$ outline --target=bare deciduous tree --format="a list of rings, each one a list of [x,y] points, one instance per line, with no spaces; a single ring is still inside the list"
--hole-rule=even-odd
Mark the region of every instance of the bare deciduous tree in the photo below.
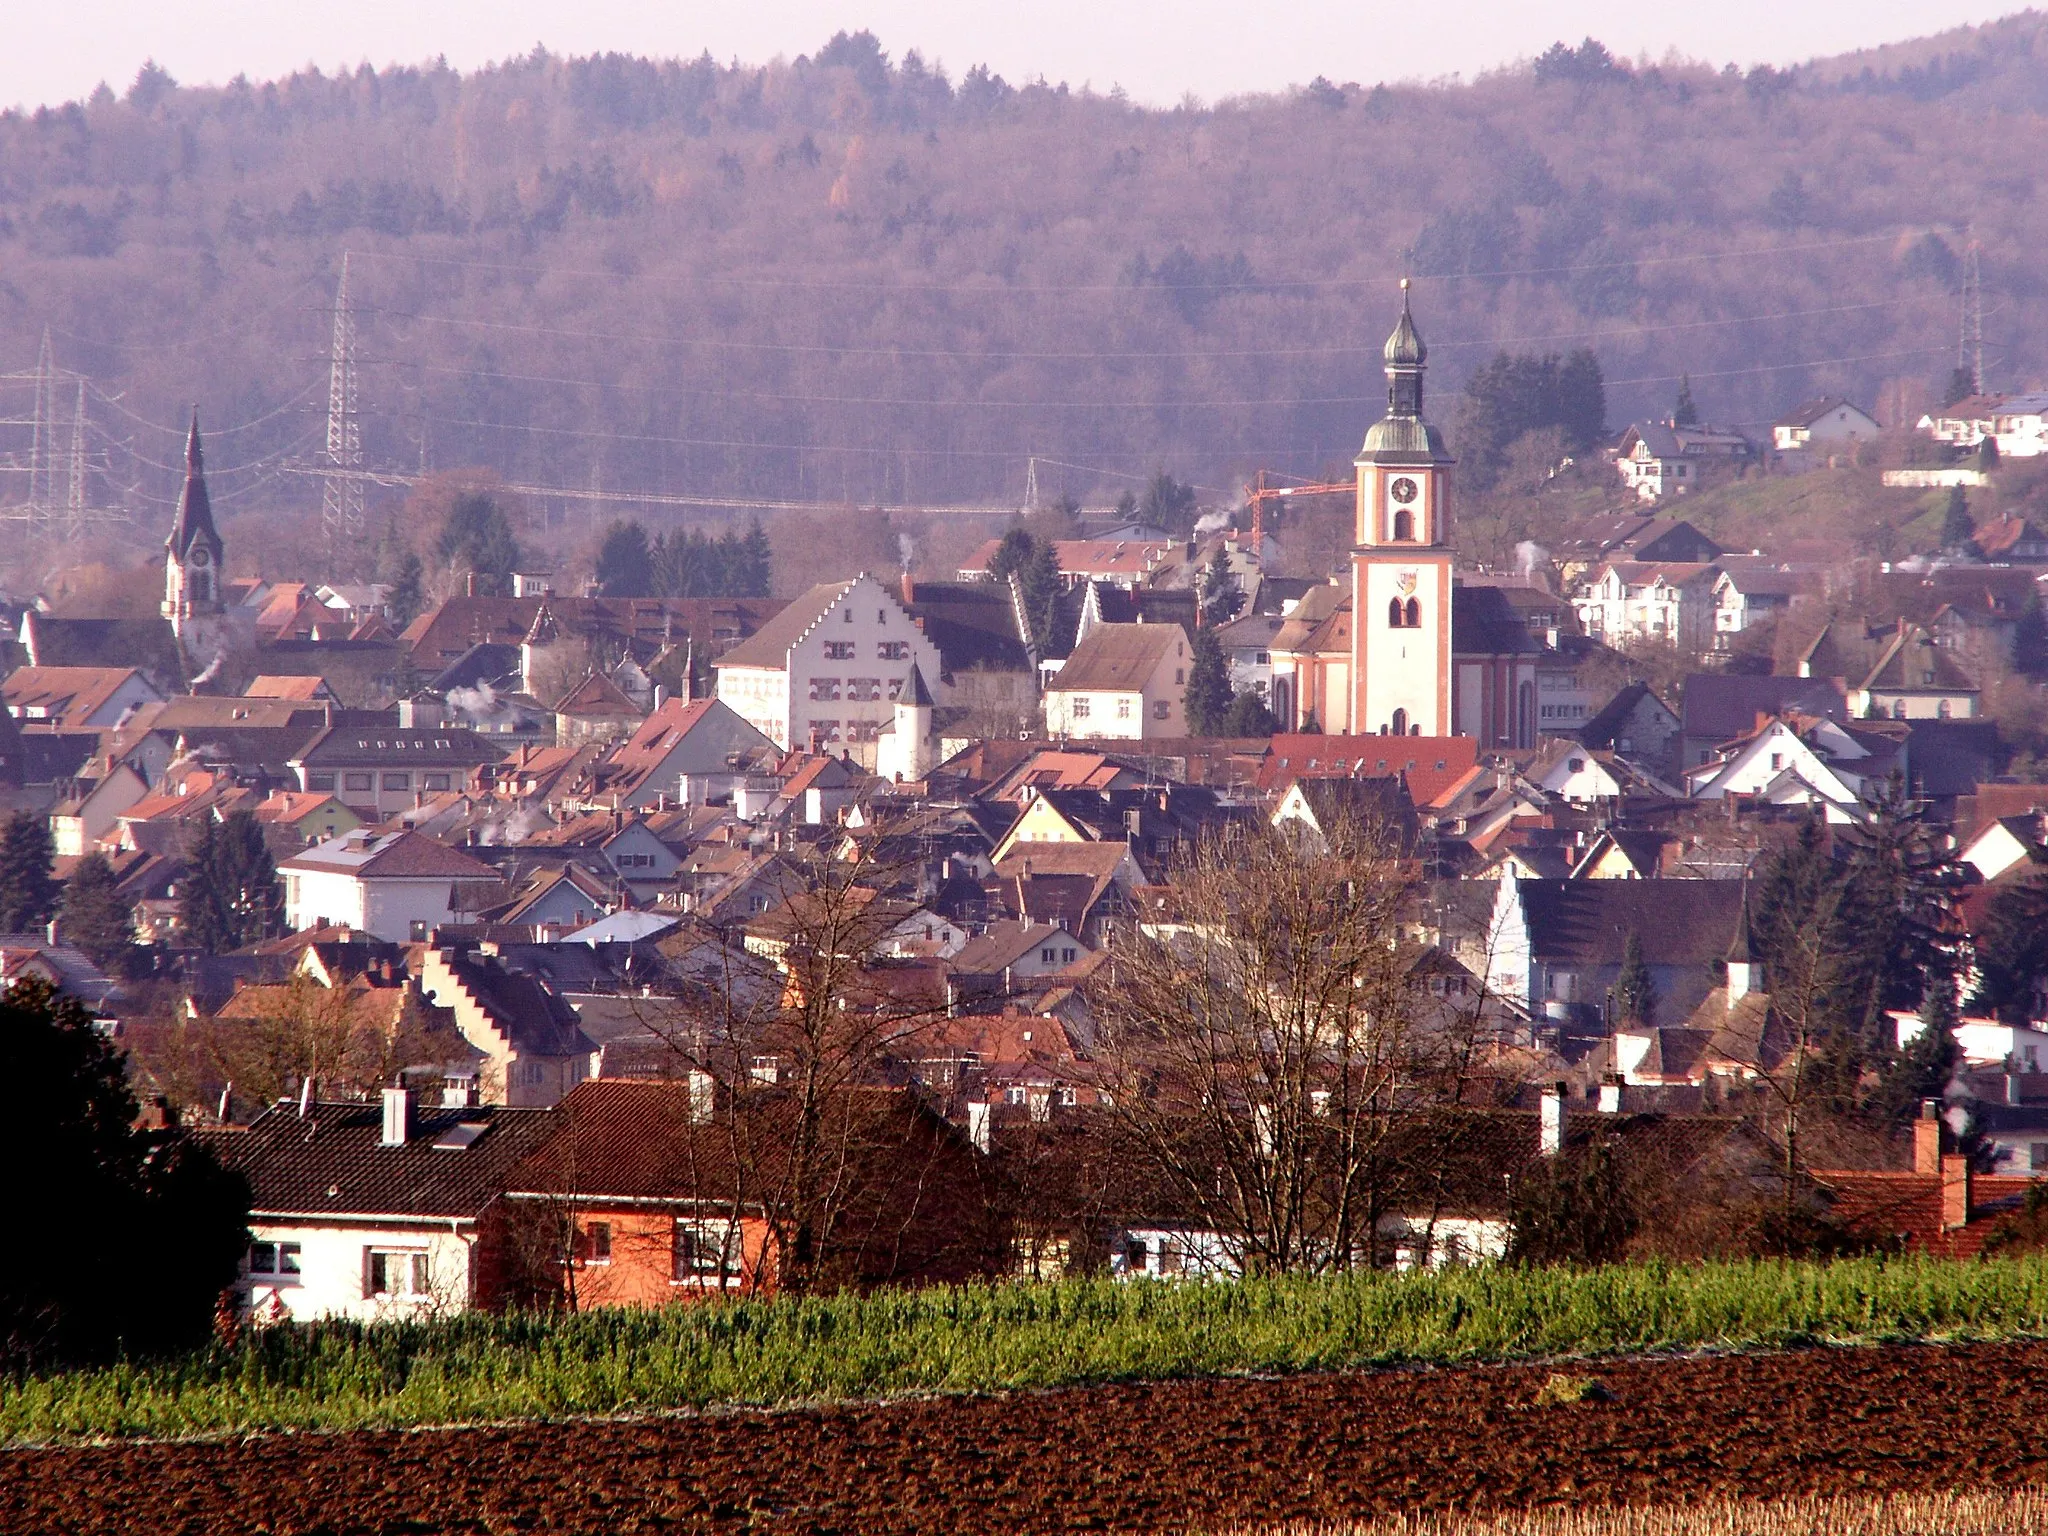
[[[1381,827],[1352,825],[1331,829],[1315,851],[1263,826],[1237,826],[1203,842],[1171,878],[1171,908],[1122,933],[1092,992],[1112,1113],[1131,1152],[1151,1162],[1193,1221],[1218,1234],[1233,1260],[1247,1271],[1345,1268],[1374,1261],[1377,1228],[1402,1160],[1424,1153],[1412,1129],[1465,1093],[1480,1040],[1483,993],[1436,993],[1416,970],[1417,949],[1402,942],[1402,920],[1413,895],[1413,875]]]

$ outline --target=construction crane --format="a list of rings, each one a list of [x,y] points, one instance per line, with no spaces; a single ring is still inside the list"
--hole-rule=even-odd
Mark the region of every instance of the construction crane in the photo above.
[[[1315,483],[1281,487],[1267,486],[1267,471],[1260,470],[1252,484],[1246,488],[1245,497],[1252,514],[1252,548],[1256,557],[1263,561],[1264,510],[1267,502],[1293,497],[1331,495],[1354,495],[1357,489],[1355,482]]]

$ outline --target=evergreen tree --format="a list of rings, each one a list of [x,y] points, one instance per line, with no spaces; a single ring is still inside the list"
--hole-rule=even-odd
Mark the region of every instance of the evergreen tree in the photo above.
[[[1885,1067],[1871,1109],[1885,1119],[1896,1121],[1916,1118],[1925,1099],[1942,1099],[1963,1058],[1954,1034],[1959,1018],[1953,982],[1940,977],[1929,985],[1918,1014],[1923,1028]]]
[[[1162,468],[1157,470],[1147,486],[1139,508],[1141,520],[1164,529],[1174,536],[1184,536],[1191,528],[1195,519],[1197,496],[1194,486],[1182,484]]]
[[[13,813],[0,832],[0,933],[22,933],[42,929],[56,912],[60,888],[52,872],[54,853],[52,836],[46,819],[24,811]]]
[[[502,586],[521,563],[522,552],[505,513],[489,495],[471,491],[455,498],[436,541],[435,550],[445,565],[472,573],[490,584]]]
[[[1979,468],[1986,471],[1996,469],[2000,461],[2000,452],[1996,438],[1988,434],[1979,441],[1976,455]]]
[[[424,569],[421,557],[415,552],[407,551],[398,562],[396,575],[387,598],[387,604],[393,625],[401,630],[410,625],[425,606]]]
[[[1228,622],[1235,617],[1245,597],[1231,576],[1224,546],[1220,543],[1202,572],[1198,596],[1202,625],[1212,627]]]
[[[2048,876],[2036,875],[2026,881],[2003,888],[1989,900],[1975,946],[1976,987],[1971,999],[1972,1010],[1992,1014],[2007,1024],[2024,1024],[2032,1015],[2043,983],[2048,981]]]
[[[721,595],[766,598],[772,594],[773,561],[771,543],[759,519],[754,518],[744,538],[744,559],[731,593]]]
[[[1682,375],[1680,388],[1671,420],[1674,427],[1697,427],[1700,423],[1700,417],[1690,389],[1689,375]]]
[[[1944,409],[1959,403],[1975,394],[1973,373],[1966,367],[1959,366],[1952,371],[1941,403]]]
[[[1189,733],[1198,736],[1211,736],[1221,732],[1232,703],[1232,693],[1225,654],[1213,628],[1202,628],[1194,636],[1192,660],[1186,684],[1185,709]]]
[[[1961,485],[1950,486],[1941,529],[1940,540],[1942,549],[1951,552],[1960,551],[1972,543],[1976,529],[1969,510],[1967,494]]]
[[[1960,866],[1925,802],[1911,799],[1895,778],[1870,798],[1864,824],[1844,831],[1840,840],[1847,854],[1846,876],[1859,946],[1871,959],[1878,1007],[1902,1009],[1915,1007],[1938,979],[1950,977],[1953,963],[1950,954],[1951,913],[1961,877]]]
[[[655,576],[651,548],[646,529],[637,521],[614,520],[607,528],[596,556],[594,575],[602,596],[619,598],[639,598],[653,595]]]
[[[1239,693],[1234,697],[1226,714],[1220,734],[1235,738],[1249,738],[1270,737],[1280,731],[1280,723],[1267,706],[1255,693],[1248,690]]]
[[[1647,1025],[1652,1022],[1655,1003],[1653,977],[1645,960],[1639,934],[1632,929],[1627,936],[1614,989],[1614,997],[1617,1019],[1619,1023]]]
[[[119,970],[135,944],[130,906],[119,890],[116,874],[105,856],[95,852],[81,858],[64,888],[59,919],[61,936],[103,967]]]
[[[220,1291],[233,1282],[247,1239],[248,1186],[238,1175],[225,1174],[204,1146],[175,1130],[138,1128],[138,1107],[126,1084],[122,1059],[79,1004],[31,981],[0,996],[0,1075],[12,1095],[8,1113],[0,1118],[0,1160],[23,1175],[9,1179],[0,1200],[6,1226],[25,1244],[38,1235],[88,1230],[119,1242],[135,1263],[12,1263],[0,1268],[0,1370],[84,1363],[187,1347],[205,1340]]]
[[[282,923],[281,896],[273,860],[264,841],[261,826],[250,812],[236,811],[218,823],[207,818],[188,858],[181,902],[181,918],[187,942],[208,953],[227,953],[273,934]]]
[[[1512,444],[1529,433],[1557,428],[1567,452],[1582,453],[1596,445],[1605,432],[1604,382],[1599,363],[1590,349],[1579,349],[1567,356],[1499,353],[1467,380],[1456,425],[1461,457],[1481,489],[1492,484],[1506,465]]]

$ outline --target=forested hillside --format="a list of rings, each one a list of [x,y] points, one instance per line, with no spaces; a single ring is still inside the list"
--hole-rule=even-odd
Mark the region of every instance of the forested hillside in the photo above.
[[[303,513],[318,487],[277,467],[323,443],[329,310],[345,251],[359,314],[365,460],[405,470],[483,465],[512,480],[803,500],[917,503],[1019,501],[1035,453],[1043,492],[1106,500],[1158,467],[1226,491],[1260,465],[1308,475],[1348,459],[1383,396],[1377,361],[1403,271],[1415,274],[1439,420],[1463,379],[1497,352],[1595,349],[1606,377],[1609,426],[1668,406],[1683,372],[1708,419],[1759,424],[1813,393],[1841,390],[1891,415],[1915,412],[1953,367],[1965,225],[1981,243],[1990,383],[2023,386],[2040,370],[2047,207],[2034,190],[2048,137],[2048,21],[2034,16],[1786,72],[1626,64],[1590,43],[1464,85],[1311,84],[1294,93],[1152,112],[1105,95],[938,70],[859,35],[770,67],[537,55],[469,76],[430,66],[190,90],[149,69],[121,94],[0,120],[0,370],[29,370],[47,327],[58,364],[91,377],[92,499],[125,502],[160,537],[187,404],[199,405],[222,515]],[[32,415],[31,391],[15,383],[0,416]],[[27,462],[27,433],[7,427],[10,463]],[[17,473],[0,477],[0,501],[29,494]]]

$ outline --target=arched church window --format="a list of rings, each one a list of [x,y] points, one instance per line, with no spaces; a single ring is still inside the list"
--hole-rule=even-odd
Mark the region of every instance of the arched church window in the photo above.
[[[1395,511],[1393,519],[1393,531],[1392,536],[1395,541],[1412,541],[1414,537],[1413,516],[1409,508],[1403,507]]]
[[[1389,628],[1404,628],[1405,620],[1403,605],[1399,598],[1392,598],[1389,602]]]
[[[1421,626],[1419,602],[1416,598],[1412,597],[1406,600],[1405,611],[1405,627],[1416,628]]]
[[[1391,725],[1391,734],[1398,736],[1404,736],[1408,734],[1408,718],[1404,709],[1396,709],[1393,714]]]

